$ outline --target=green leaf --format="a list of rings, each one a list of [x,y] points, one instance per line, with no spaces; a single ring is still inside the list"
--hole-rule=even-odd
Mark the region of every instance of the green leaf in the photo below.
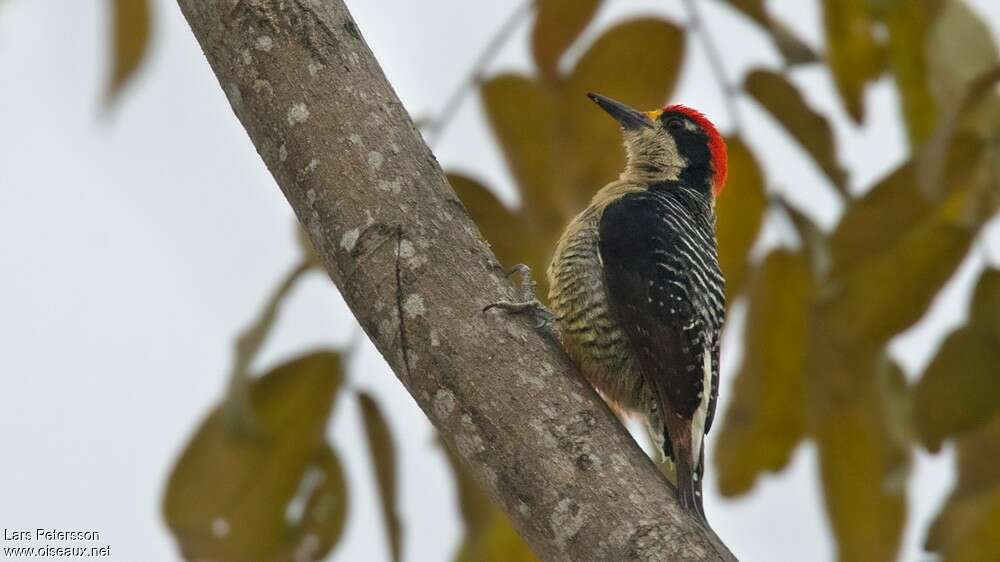
[[[807,344],[809,303],[813,295],[812,273],[803,255],[786,250],[777,250],[768,255],[750,285],[744,358],[736,378],[732,395],[717,442],[715,459],[721,494],[728,496],[740,495],[750,490],[758,476],[764,471],[779,471],[786,465],[793,450],[803,437],[805,430],[804,364]]]
[[[395,446],[385,418],[377,404],[369,394],[361,392],[358,396],[370,454],[373,462],[383,518],[386,530],[391,556],[394,562],[401,560],[401,526],[397,510],[396,457]]]
[[[149,46],[151,26],[151,12],[148,0],[113,0],[111,8],[113,20],[112,71],[104,103],[108,106],[116,99],[123,87],[139,67],[144,58]]]
[[[317,539],[332,548],[341,530],[347,490],[331,462],[325,433],[333,402],[342,381],[340,360],[336,353],[317,352],[286,363],[253,382],[250,388],[250,404],[261,426],[258,434],[234,432],[225,420],[223,406],[216,407],[201,425],[182,453],[168,480],[163,507],[165,519],[186,559],[218,559],[237,562],[279,559],[303,537],[301,531],[306,528],[324,534]],[[310,494],[301,518],[288,520],[289,505],[303,489]],[[305,560],[320,560],[326,553],[313,551]]]
[[[895,411],[905,392],[905,378],[897,366],[889,364],[881,366],[881,373],[868,373],[862,378],[868,382],[848,400],[839,400],[834,406],[809,406],[813,416],[812,427],[819,451],[820,468],[827,511],[837,544],[838,552],[836,559],[845,562],[891,561],[896,559],[906,518],[906,483],[909,475],[910,451],[896,429]],[[811,375],[826,377],[834,375],[829,370],[844,367],[839,365]]]
[[[592,20],[601,4],[601,0],[536,0],[537,17],[531,35],[531,47],[536,64],[544,77],[551,80],[558,79],[558,64],[564,52],[577,38]]]
[[[674,89],[684,57],[684,31],[674,24],[660,19],[644,18],[624,22],[609,29],[594,41],[578,62],[572,74],[560,91],[559,104],[560,110],[559,171],[561,183],[570,197],[568,219],[585,206],[596,191],[617,177],[624,167],[624,154],[619,126],[585,96],[591,91],[612,97],[639,109],[652,109],[661,107]]]
[[[1000,525],[1000,472],[996,468],[996,459],[1000,457],[1000,419],[996,419],[990,425],[957,440],[958,478],[957,484],[928,532],[926,549],[942,553],[944,562],[977,562],[983,560],[994,560],[1000,557],[1000,534],[996,533]]]
[[[884,51],[875,39],[873,25],[864,0],[824,0],[824,25],[826,36],[828,63],[838,90],[848,112],[854,121],[860,124],[864,119],[864,89],[867,83],[877,78],[882,70]]]
[[[789,66],[817,62],[818,58],[815,52],[787,26],[772,17],[768,12],[763,0],[726,0],[727,4],[756,22],[769,33],[776,46]]]
[[[798,89],[781,75],[772,71],[759,69],[753,71],[747,76],[744,87],[771,115],[775,117],[809,154],[841,193],[846,193],[846,173],[837,160],[833,132],[827,120],[809,107]]]
[[[914,420],[922,441],[930,450],[937,451],[943,439],[968,432],[981,427],[1000,415],[1000,379],[997,375],[1000,360],[1000,270],[989,270],[982,274],[972,302],[969,323],[949,336],[944,342],[914,390],[915,410]]]
[[[742,290],[749,261],[749,254],[757,238],[767,206],[767,199],[762,171],[752,152],[740,138],[736,137],[727,140],[729,174],[726,188],[720,196],[716,206],[717,221],[716,225],[720,264],[726,280],[727,302],[731,303]]]

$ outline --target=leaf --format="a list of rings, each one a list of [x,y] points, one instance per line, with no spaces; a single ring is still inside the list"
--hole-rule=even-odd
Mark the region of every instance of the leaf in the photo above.
[[[971,306],[969,323],[953,333],[946,339],[916,386],[914,393],[915,407],[914,421],[922,442],[932,451],[938,450],[943,439],[975,430],[1000,416],[1000,379],[997,375],[1000,362],[1000,312],[1000,270],[989,270],[982,274]]]
[[[370,454],[373,462],[383,518],[385,525],[392,560],[398,562],[401,558],[401,528],[397,509],[396,458],[395,446],[386,421],[378,405],[368,393],[360,392],[358,396]]]
[[[256,434],[234,432],[226,422],[222,404],[213,410],[184,449],[168,480],[163,508],[165,519],[186,559],[219,559],[238,562],[277,559],[301,538],[296,534],[305,528],[326,534],[316,538],[332,547],[342,528],[342,514],[347,488],[333,480],[325,487],[316,485],[334,476],[324,437],[333,402],[342,381],[339,356],[330,352],[317,352],[286,363],[253,382],[250,388],[250,405],[260,422],[261,432]],[[290,522],[286,515],[298,492],[308,486],[311,477],[314,488],[303,512],[307,516]],[[317,502],[332,495],[340,499],[332,512],[327,498],[323,512]],[[319,560],[327,554],[316,550],[304,560]]]
[[[348,504],[348,489],[341,462],[333,449],[326,445],[318,453],[310,470],[303,478],[303,485],[313,487],[304,491],[308,494],[298,526],[294,528],[283,552],[277,559],[282,562],[300,562],[304,560],[324,560],[339,542],[345,526]]]
[[[455,562],[537,562],[537,558],[529,547],[512,527],[504,514],[498,510],[493,515],[491,519],[480,532],[462,544]]]
[[[538,274],[544,272],[548,262],[548,253],[552,250],[553,242],[542,234],[536,224],[526,219],[519,213],[507,209],[487,188],[477,181],[466,176],[454,173],[448,173],[448,180],[502,264],[508,268],[519,263],[527,264],[536,274],[534,278],[538,284],[537,294],[540,299],[544,299],[548,293],[548,281],[546,276]]]
[[[928,61],[928,51],[925,47],[931,23],[936,16],[938,2],[906,0],[893,2],[881,16],[887,28],[889,39],[887,47],[889,63],[901,100],[903,114],[911,147],[919,147],[929,138],[936,124],[938,111],[937,102],[931,94]]]
[[[801,94],[794,85],[779,74],[768,70],[756,69],[747,76],[744,87],[769,113],[776,118],[810,155],[840,192],[845,194],[846,186],[846,173],[837,160],[832,129],[826,119],[809,107]]]
[[[519,187],[525,213],[531,222],[542,228],[554,230],[560,228],[568,213],[563,202],[565,195],[552,187],[557,174],[554,147],[559,116],[554,95],[539,83],[527,77],[504,73],[487,81],[480,88],[487,118],[508,165]]]
[[[955,179],[945,199],[934,207],[929,214],[900,232],[887,232],[890,242],[876,252],[868,252],[863,259],[854,259],[857,265],[842,271],[833,284],[822,307],[830,336],[842,344],[849,342],[858,351],[872,352],[878,350],[894,336],[909,327],[923,316],[928,306],[959,266],[980,228],[996,209],[986,202],[992,187],[984,176],[986,159],[977,155],[970,158],[972,165]],[[838,246],[837,258],[843,260],[843,246]],[[881,225],[875,233],[886,232],[887,225]],[[977,146],[967,146],[972,150],[979,151]],[[835,241],[844,239],[835,234]],[[872,222],[877,214],[871,213]]]
[[[721,494],[728,496],[740,495],[750,490],[761,472],[780,470],[786,465],[793,450],[803,437],[805,430],[804,364],[807,344],[809,303],[813,295],[812,273],[803,255],[780,249],[768,255],[751,283],[748,296],[749,308],[744,347],[745,353],[717,442],[715,459]]]
[[[767,31],[789,66],[818,62],[817,54],[787,26],[771,17],[766,8],[763,0],[726,0],[727,4],[756,22]]]
[[[767,205],[763,174],[752,152],[738,136],[727,140],[729,174],[726,188],[720,196],[716,206],[717,219],[716,225],[720,264],[726,280],[727,302],[731,303],[742,290],[748,266],[750,252],[756,240],[763,220]]]
[[[909,474],[910,451],[894,427],[893,412],[905,391],[905,378],[896,365],[887,365],[878,373],[868,373],[864,378],[868,383],[850,400],[838,401],[835,407],[810,407],[813,414],[813,431],[819,451],[820,468],[827,511],[838,547],[837,559],[843,562],[891,561],[896,559],[906,518],[906,483]],[[821,378],[831,373],[818,373]]]
[[[531,35],[531,47],[535,62],[544,77],[550,80],[558,79],[558,64],[564,52],[577,38],[592,20],[601,4],[601,0],[536,0],[537,17]]]
[[[855,122],[860,124],[864,119],[864,89],[866,84],[875,79],[881,74],[884,52],[874,36],[873,23],[870,19],[864,0],[823,0],[824,25],[826,37],[828,64],[841,97],[849,114]]]
[[[458,489],[459,506],[465,528],[465,532],[454,562],[522,561],[529,562],[536,560],[531,550],[515,530],[506,516],[472,478],[457,456],[439,440],[439,442],[453,471]]]
[[[674,89],[685,52],[683,29],[662,19],[644,18],[628,21],[612,27],[594,41],[578,62],[572,74],[560,90],[559,105],[561,113],[559,145],[560,187],[569,197],[566,218],[570,218],[588,203],[594,192],[617,177],[625,165],[619,126],[586,97],[587,92],[593,91],[619,100],[639,109],[651,109],[661,107]]]
[[[996,471],[996,459],[1000,457],[1000,418],[982,429],[957,440],[958,478],[957,484],[928,532],[926,549],[942,553],[944,562],[974,562],[997,559],[1000,555],[1000,536],[996,531],[1000,526],[1000,471]]]
[[[930,31],[927,48],[929,60],[930,84],[932,93],[942,107],[951,107],[964,98],[972,84],[983,75],[1000,64],[1000,56],[990,30],[963,0],[948,0]],[[997,130],[1000,119],[995,105],[990,110],[992,118],[979,120],[979,124],[988,132]]]
[[[113,0],[112,5],[113,20],[112,71],[104,103],[109,106],[117,97],[125,84],[138,68],[144,58],[150,41],[151,19],[149,0]]]

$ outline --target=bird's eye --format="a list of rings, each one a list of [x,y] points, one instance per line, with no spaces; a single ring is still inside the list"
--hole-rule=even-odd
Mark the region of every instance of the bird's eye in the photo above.
[[[667,121],[667,128],[671,130],[680,130],[684,128],[684,124],[682,120],[678,118],[672,118]]]

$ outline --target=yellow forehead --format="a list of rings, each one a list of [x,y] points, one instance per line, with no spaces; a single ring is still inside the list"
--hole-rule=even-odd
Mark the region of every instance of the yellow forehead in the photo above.
[[[650,111],[646,112],[646,114],[651,120],[655,121],[663,114],[663,110],[652,110],[654,111]]]

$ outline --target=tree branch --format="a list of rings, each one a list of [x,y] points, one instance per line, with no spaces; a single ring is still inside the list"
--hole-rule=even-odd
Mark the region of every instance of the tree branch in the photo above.
[[[502,506],[534,550],[545,560],[734,560],[718,539],[681,510],[658,471],[594,392],[577,374],[557,346],[533,331],[528,320],[479,312],[485,304],[514,297],[512,287],[395,95],[341,0],[178,0],[182,10],[242,124],[312,240],[328,272],[366,332],[420,406],[481,483]]]

